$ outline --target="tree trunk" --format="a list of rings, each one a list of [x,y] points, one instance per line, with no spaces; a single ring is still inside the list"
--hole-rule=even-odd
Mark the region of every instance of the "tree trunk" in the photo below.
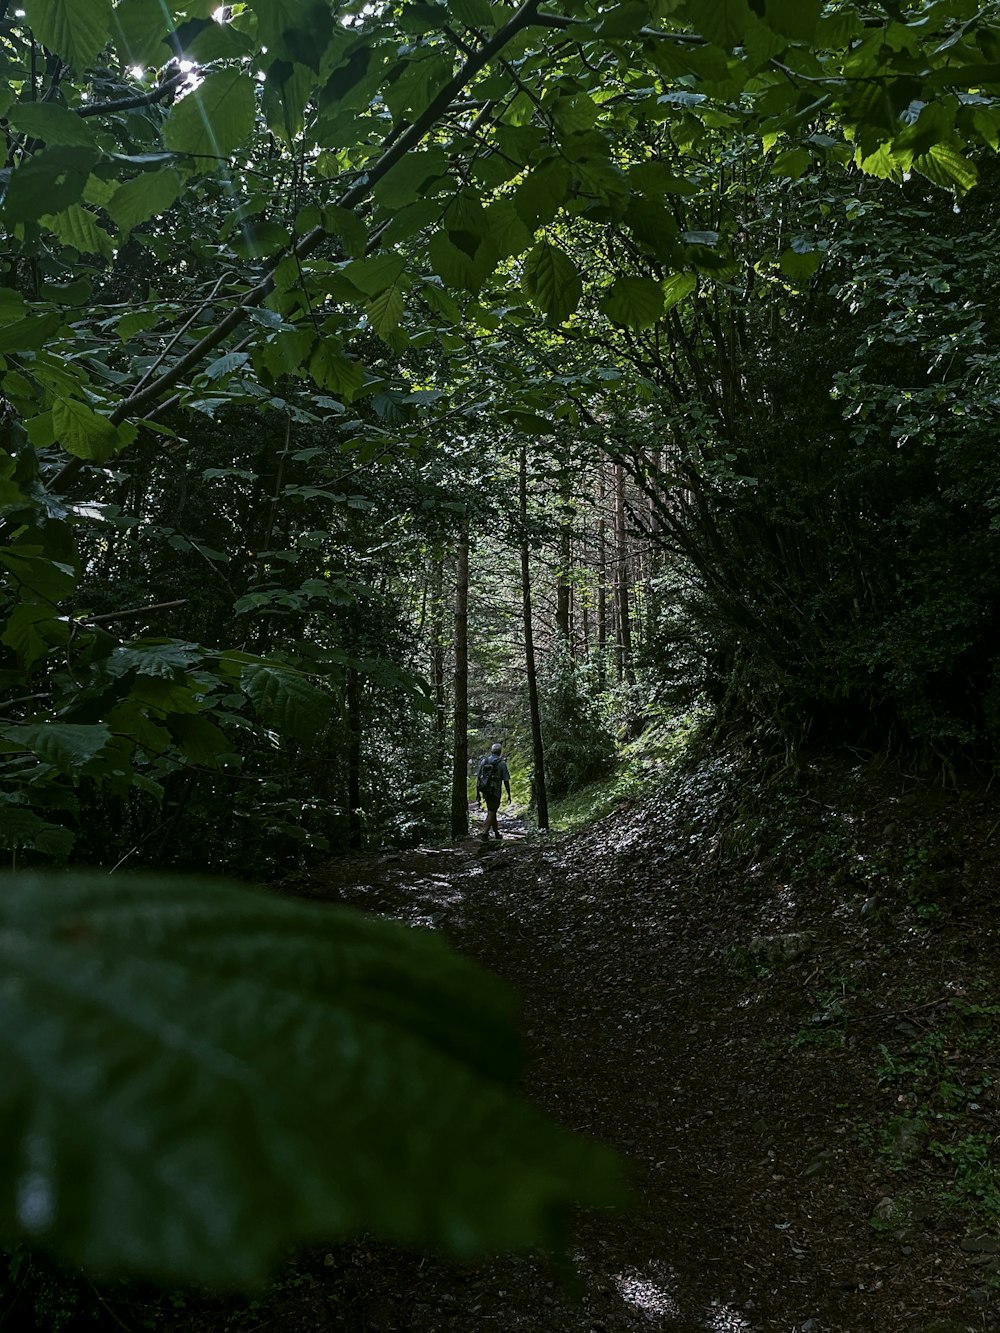
[[[431,679],[435,706],[434,727],[434,750],[436,766],[440,769],[444,767],[446,760],[446,704],[445,681],[445,644],[443,582],[444,561],[442,556],[434,560],[430,622],[431,646]]]
[[[623,464],[615,464],[615,535],[616,577],[615,584],[618,626],[618,676],[628,684],[634,684],[631,633],[629,591],[630,566],[628,557],[627,536],[625,514],[625,476]]]
[[[457,550],[454,624],[454,708],[451,835],[455,839],[467,836],[469,831],[467,782],[468,774],[468,661],[467,626],[469,555],[467,534],[462,533]]]
[[[346,698],[348,717],[348,785],[349,847],[353,852],[362,849],[361,794],[362,743],[361,680],[358,670],[352,667],[347,670],[346,689]]]
[[[544,759],[533,635],[529,549],[527,534],[527,448],[521,445],[519,461],[519,503],[521,526],[521,566],[526,673],[532,738],[533,768],[532,787],[536,810],[536,818],[539,829],[548,830],[549,826]]]
[[[572,541],[574,517],[571,492],[571,475],[567,460],[563,458],[559,484],[560,513],[559,522],[559,548],[556,584],[556,628],[560,642],[559,647],[573,656],[572,629],[572,566],[573,560]]]
[[[597,642],[598,664],[598,686],[602,691],[606,685],[607,665],[607,551],[605,510],[606,500],[606,474],[603,465],[599,468],[597,543],[596,553],[598,572],[597,599]]]

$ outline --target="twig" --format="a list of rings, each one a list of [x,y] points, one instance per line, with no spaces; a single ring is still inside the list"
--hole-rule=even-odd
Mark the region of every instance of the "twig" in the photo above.
[[[119,1327],[126,1330],[126,1333],[133,1333],[131,1327],[121,1319],[104,1298],[94,1283],[88,1278],[88,1284],[97,1300],[106,1310],[111,1317]]]
[[[188,603],[188,598],[161,603],[157,603],[125,610],[84,617],[74,623],[81,624],[91,624],[111,621],[144,615],[149,612],[180,607]]]
[[[171,340],[137,383],[134,393],[138,393],[150,379],[182,336],[213,301],[224,283],[231,275],[226,271],[218,279],[209,295],[195,310],[188,319],[175,333]]]

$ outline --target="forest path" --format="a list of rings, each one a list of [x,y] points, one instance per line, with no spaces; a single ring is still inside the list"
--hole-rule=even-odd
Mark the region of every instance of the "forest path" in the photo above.
[[[925,1231],[872,1230],[873,1209],[894,1189],[890,1174],[857,1145],[857,1125],[874,1118],[871,1054],[854,1041],[818,1041],[817,978],[862,948],[854,917],[832,920],[828,893],[812,904],[719,881],[700,829],[683,819],[654,828],[650,813],[638,808],[606,819],[577,837],[544,839],[502,812],[505,841],[484,848],[476,840],[336,863],[315,876],[307,893],[445,932],[457,947],[509,981],[521,995],[529,1063],[523,1083],[529,1097],[567,1127],[617,1147],[635,1175],[636,1203],[628,1212],[582,1216],[571,1251],[581,1287],[569,1294],[543,1259],[510,1255],[467,1267],[412,1257],[383,1246],[349,1247],[333,1255],[339,1315],[323,1327],[390,1333],[493,1329],[524,1333],[917,1333],[996,1329],[979,1288],[988,1277]],[[811,933],[810,953],[786,962],[763,981],[746,960],[753,935],[792,927]]]

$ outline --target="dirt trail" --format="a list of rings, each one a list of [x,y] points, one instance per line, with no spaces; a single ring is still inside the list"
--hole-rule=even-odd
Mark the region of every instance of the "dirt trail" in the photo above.
[[[578,838],[530,838],[523,822],[501,812],[504,842],[484,848],[475,841],[341,863],[312,878],[308,893],[444,931],[457,947],[512,983],[522,996],[529,1058],[525,1092],[562,1124],[617,1147],[634,1166],[637,1202],[629,1213],[581,1217],[572,1251],[580,1287],[570,1292],[541,1259],[516,1256],[464,1268],[407,1256],[386,1248],[345,1247],[328,1258],[340,1294],[321,1327],[425,1333],[448,1329],[616,1333],[652,1329],[686,1333],[951,1333],[1000,1327],[988,1270],[978,1269],[946,1226],[874,1231],[870,1219],[895,1182],[858,1143],[858,1125],[877,1115],[885,1095],[872,1078],[872,1050],[898,1019],[876,988],[866,992],[839,1047],[795,1038],[816,1024],[817,987],[854,965],[892,992],[891,969],[920,961],[898,959],[859,914],[863,889],[846,906],[823,884],[789,891],[757,875],[735,884],[715,870],[708,830],[676,808],[665,833],[655,833],[650,813],[639,809],[607,819]],[[755,933],[807,932],[804,955],[784,961],[762,978],[746,967],[747,947]]]

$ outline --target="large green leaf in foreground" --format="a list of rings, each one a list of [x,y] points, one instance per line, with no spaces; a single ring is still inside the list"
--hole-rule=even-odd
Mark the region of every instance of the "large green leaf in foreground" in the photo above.
[[[453,954],[438,937],[337,909],[291,903],[238,885],[210,881],[69,874],[0,876],[0,1235],[25,1237],[88,1267],[228,1284],[254,1284],[287,1244],[366,1232],[462,1254],[490,1248],[556,1243],[570,1202],[612,1203],[621,1196],[616,1159],[557,1130],[519,1099],[512,1088],[519,1062],[510,994],[495,980]]]

